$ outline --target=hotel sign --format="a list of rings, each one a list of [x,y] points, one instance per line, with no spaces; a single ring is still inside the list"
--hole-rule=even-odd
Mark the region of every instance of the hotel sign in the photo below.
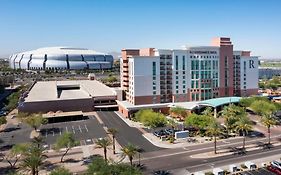
[[[217,54],[217,51],[190,51],[190,54]]]

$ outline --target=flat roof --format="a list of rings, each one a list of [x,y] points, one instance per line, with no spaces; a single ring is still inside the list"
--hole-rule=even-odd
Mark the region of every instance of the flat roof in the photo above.
[[[98,97],[109,97],[116,96],[116,92],[114,90],[100,82],[95,80],[73,80],[71,81],[41,81],[36,83],[32,88],[25,99],[25,102],[46,101],[60,100],[77,99],[84,99]]]

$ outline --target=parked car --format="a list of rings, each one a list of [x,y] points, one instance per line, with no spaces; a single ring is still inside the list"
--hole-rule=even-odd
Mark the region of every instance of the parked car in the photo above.
[[[273,161],[272,163],[271,161],[271,166],[276,168],[280,170],[281,170],[281,163],[277,161]]]
[[[153,172],[153,175],[170,175],[170,172],[169,171],[161,170],[157,170]]]
[[[0,112],[0,116],[4,116],[8,113],[5,111],[1,110]]]
[[[153,134],[158,137],[165,136],[167,136],[167,132],[166,134],[165,130],[158,130],[160,131],[155,131]]]

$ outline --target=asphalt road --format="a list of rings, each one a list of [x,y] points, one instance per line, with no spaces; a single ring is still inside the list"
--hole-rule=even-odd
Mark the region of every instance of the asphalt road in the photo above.
[[[146,153],[142,156],[146,157],[140,161],[147,167],[146,173],[150,173],[154,170],[162,169],[160,170],[168,170],[172,172],[186,172],[186,173],[191,172],[199,171],[205,169],[209,169],[213,167],[218,167],[232,164],[238,162],[245,162],[243,161],[258,159],[262,157],[266,157],[278,154],[280,154],[281,146],[278,146],[269,150],[268,149],[264,150],[261,148],[257,150],[248,152],[244,155],[233,155],[223,156],[215,158],[193,158],[189,156],[206,152],[213,151],[213,146],[208,146],[204,145],[198,145],[195,147],[190,147],[166,150],[166,152],[158,151],[159,152]],[[223,149],[229,147],[229,145],[235,146],[239,143],[231,143],[219,146],[219,149]],[[176,173],[174,174],[180,174]]]
[[[24,124],[20,124],[19,126],[11,124],[8,124],[5,129],[4,131],[0,132],[0,150],[4,150],[10,148],[15,144],[20,143],[25,143],[30,141],[30,138],[29,138],[31,130],[32,130],[31,128]]]
[[[155,151],[163,149],[155,146],[142,136],[142,132],[135,128],[128,126],[118,115],[111,111],[99,111],[97,113],[101,119],[104,123],[106,127],[111,128],[116,128],[118,131],[116,138],[118,142],[121,146],[124,146],[130,143],[135,145],[142,149],[143,149],[144,152],[148,152]]]

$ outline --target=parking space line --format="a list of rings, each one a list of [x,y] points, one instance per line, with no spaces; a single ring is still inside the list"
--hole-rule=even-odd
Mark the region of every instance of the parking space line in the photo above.
[[[54,133],[56,132],[52,131],[53,132],[53,136],[56,134]]]
[[[61,136],[62,132],[62,128],[59,128],[60,134]]]
[[[66,132],[68,132],[68,129],[66,125]]]
[[[82,129],[81,129],[80,125],[78,125],[80,132],[81,133],[82,133]]]
[[[88,129],[86,125],[84,125],[87,132],[88,132]]]
[[[73,125],[72,127],[72,130],[75,135],[75,130]]]
[[[46,139],[47,138],[48,132],[46,130],[45,135]]]

